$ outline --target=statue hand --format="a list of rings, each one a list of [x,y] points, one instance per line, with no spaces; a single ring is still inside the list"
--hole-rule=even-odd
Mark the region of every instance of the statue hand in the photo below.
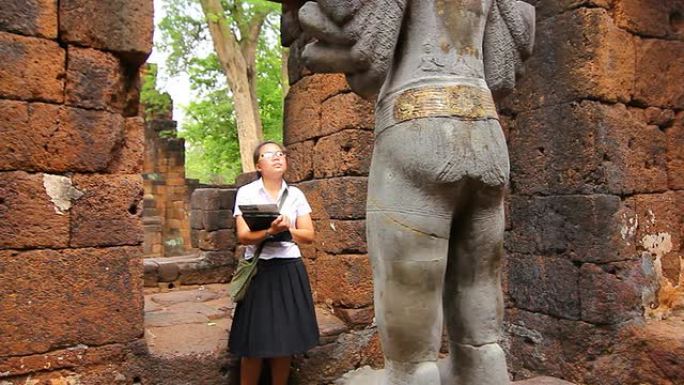
[[[302,54],[305,65],[314,72],[344,72],[352,89],[361,96],[371,98],[378,92],[384,81],[390,67],[407,0],[321,0],[317,2],[306,2],[299,11],[299,20],[304,31],[317,39],[306,46]]]

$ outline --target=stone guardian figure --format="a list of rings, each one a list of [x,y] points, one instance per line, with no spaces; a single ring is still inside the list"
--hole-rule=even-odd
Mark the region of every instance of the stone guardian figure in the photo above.
[[[375,313],[385,357],[384,385],[505,385],[509,383],[505,355],[499,344],[503,311],[499,266],[503,252],[504,218],[503,198],[509,175],[508,151],[492,97],[513,88],[517,70],[532,50],[534,33],[534,7],[516,0],[320,0],[304,4],[298,14],[303,31],[313,38],[301,54],[305,65],[314,72],[344,72],[353,91],[367,98],[377,97],[375,137],[367,202],[368,247],[374,274]],[[446,378],[440,378],[437,360],[444,321],[448,330],[450,356]]]

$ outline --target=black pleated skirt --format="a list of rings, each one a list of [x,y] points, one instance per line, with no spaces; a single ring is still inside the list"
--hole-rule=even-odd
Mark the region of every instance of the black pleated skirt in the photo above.
[[[237,304],[229,337],[229,349],[232,354],[243,357],[280,357],[303,353],[318,344],[319,334],[307,272],[301,258],[281,259],[262,260],[258,262],[257,273],[253,279],[243,300]]]

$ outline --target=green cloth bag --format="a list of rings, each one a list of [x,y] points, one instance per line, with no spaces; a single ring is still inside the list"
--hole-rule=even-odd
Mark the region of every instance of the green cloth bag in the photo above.
[[[251,281],[257,272],[257,265],[259,257],[265,243],[269,241],[269,238],[260,243],[253,257],[249,260],[242,258],[240,260],[229,285],[229,293],[233,300],[233,302],[239,302],[243,300],[246,294]],[[288,195],[288,189],[286,188],[282,195],[277,209],[280,211]]]

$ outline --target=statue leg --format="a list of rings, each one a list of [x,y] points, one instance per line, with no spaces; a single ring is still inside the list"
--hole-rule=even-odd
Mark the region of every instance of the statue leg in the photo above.
[[[450,361],[452,374],[455,380],[448,385],[507,385],[509,381],[504,353],[499,344],[503,313],[503,304],[500,280],[500,264],[503,251],[504,219],[503,199],[504,187],[492,187],[473,181],[469,186],[470,203],[464,207],[463,212],[457,213],[452,226],[447,270],[445,278],[444,299],[444,308],[450,344]]]
[[[448,242],[454,193],[445,193],[444,187],[414,179],[405,173],[407,156],[404,149],[384,134],[376,141],[369,180],[367,219],[369,253],[373,269],[375,314],[385,358],[385,369],[381,385],[440,385],[440,380],[437,359],[441,341],[443,320],[442,305],[442,290],[447,258]],[[397,140],[408,141],[412,145],[417,144],[398,136]],[[427,145],[424,151],[433,151]]]

